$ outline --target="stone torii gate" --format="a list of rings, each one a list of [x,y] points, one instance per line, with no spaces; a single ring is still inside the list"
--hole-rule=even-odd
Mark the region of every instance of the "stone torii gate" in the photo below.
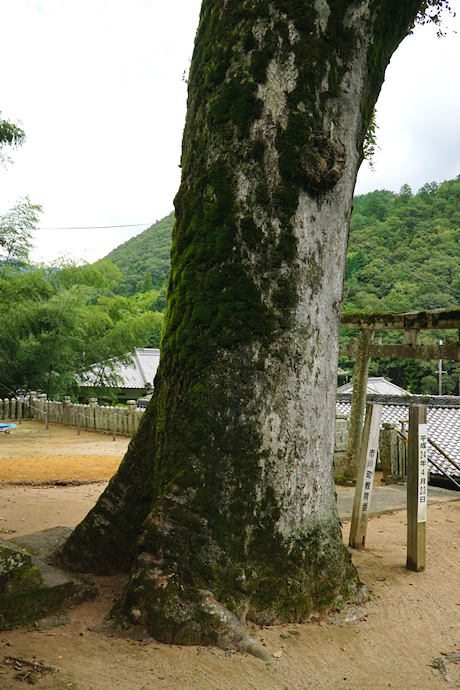
[[[349,329],[360,329],[359,340],[353,339],[340,347],[340,355],[356,357],[354,380],[349,425],[349,433],[345,461],[345,472],[346,476],[355,478],[360,455],[363,419],[365,406],[369,364],[372,358],[429,359],[439,359],[460,361],[460,309],[398,313],[380,313],[368,314],[350,313],[342,315],[342,327]],[[426,329],[456,329],[458,333],[458,340],[447,340],[441,345],[419,345],[420,331]],[[382,344],[381,338],[374,339],[375,331],[404,330],[404,343],[393,345]]]

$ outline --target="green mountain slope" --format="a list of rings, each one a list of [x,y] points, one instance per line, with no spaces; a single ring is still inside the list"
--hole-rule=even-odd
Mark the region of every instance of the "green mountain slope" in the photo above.
[[[435,183],[426,184],[415,196],[406,184],[398,194],[387,190],[381,190],[355,197],[351,225],[351,240],[348,252],[345,285],[345,309],[352,310],[400,311],[422,309],[448,308],[460,304],[460,177],[439,185]],[[174,212],[106,255],[123,273],[126,283],[123,289],[127,295],[160,288],[166,284],[169,272],[171,235],[174,222]]]
[[[345,291],[346,298],[345,309],[396,311],[448,308],[460,305],[460,175],[456,180],[448,181],[441,184],[433,183],[425,185],[413,196],[409,186],[404,185],[399,194],[384,190],[377,191],[355,198],[351,224],[351,240],[348,252]]]
[[[117,247],[105,257],[113,262],[121,271],[125,278],[125,284],[118,290],[122,293],[129,295],[154,289],[158,290],[165,286],[169,277],[170,259],[171,235],[174,222],[174,211],[170,215],[157,222],[141,233]]]
[[[460,176],[456,179],[439,184],[435,183],[425,184],[415,196],[405,184],[398,194],[383,190],[356,197],[351,226],[351,239],[347,257],[344,310],[387,311],[405,311],[460,307]],[[438,361],[382,359],[371,361],[370,376],[383,376],[414,393],[425,394],[438,394]],[[458,363],[444,361],[443,366],[442,393],[459,395]],[[450,331],[421,331],[421,342],[434,343],[447,337],[457,339],[457,333]],[[383,342],[392,343],[403,342],[403,332],[391,331],[383,334]],[[340,366],[352,373],[355,360],[340,358]],[[342,341],[358,334],[343,330]]]
[[[344,310],[387,311],[405,311],[455,307],[460,305],[460,176],[456,179],[438,184],[434,182],[426,184],[414,195],[407,184],[397,193],[383,189],[355,197],[351,225],[351,239],[347,256]],[[174,212],[137,236],[116,248],[106,257],[112,260],[124,274],[126,283],[119,291],[129,295],[137,294],[136,299],[147,309],[164,310],[165,292],[170,264],[169,256]],[[403,362],[399,360],[380,360],[371,363],[371,375],[383,375],[398,384],[418,393],[437,393],[436,362]],[[445,392],[452,393],[458,390],[457,363],[443,363],[448,372],[445,376]],[[425,332],[421,338],[427,343],[447,336],[442,332]],[[402,342],[402,333],[395,332],[384,335],[384,342]],[[341,359],[341,366],[353,372],[354,361]],[[341,337],[346,338],[354,334],[346,333]]]

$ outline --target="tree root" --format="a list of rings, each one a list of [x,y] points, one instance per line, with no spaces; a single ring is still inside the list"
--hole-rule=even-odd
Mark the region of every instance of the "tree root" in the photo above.
[[[17,672],[13,675],[13,679],[20,681],[25,681],[27,684],[34,685],[39,682],[39,678],[49,673],[55,673],[56,669],[41,662],[32,661],[19,657],[8,656],[4,657],[4,664],[9,664],[13,666],[12,670]]]
[[[271,655],[255,640],[245,631],[244,626],[240,620],[224,606],[217,601],[211,592],[203,592],[202,607],[208,613],[218,617],[221,624],[219,635],[219,647],[233,649],[250,654],[264,661],[271,661]]]
[[[202,591],[201,606],[204,612],[212,616],[214,621],[214,631],[217,626],[217,639],[210,644],[225,650],[233,650],[244,653],[250,654],[266,662],[274,661],[268,651],[246,632],[244,624],[240,619],[223,605],[215,599],[211,591]],[[134,623],[131,615],[130,620],[123,618],[112,618],[89,628],[92,632],[105,633],[110,632],[115,636],[140,641],[140,640],[157,641],[166,644],[174,643],[174,640],[165,641],[159,636],[151,635],[147,624]],[[201,644],[195,641],[184,644]],[[121,621],[125,622],[125,627],[120,626]],[[185,642],[178,642],[179,645]]]
[[[460,652],[456,652],[445,656],[434,659],[432,666],[438,668],[445,681],[449,683],[453,683],[451,679],[448,672],[447,662],[459,661],[460,657]]]
[[[5,663],[10,663],[14,662],[18,664],[23,665],[29,666],[36,670],[52,672],[52,673],[56,672],[56,668],[51,666],[46,665],[41,662],[34,661],[30,661],[26,659],[9,655],[5,657]]]

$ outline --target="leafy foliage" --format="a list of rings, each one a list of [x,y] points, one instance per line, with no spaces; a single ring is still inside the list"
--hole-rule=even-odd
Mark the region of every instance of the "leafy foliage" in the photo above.
[[[152,290],[156,291],[158,300],[157,310],[163,310],[165,305],[165,292],[169,273],[170,261],[171,236],[175,218],[173,211],[170,215],[157,222],[143,232],[116,248],[105,257],[114,263],[120,270],[126,281],[116,289],[120,294],[129,295],[137,293],[144,293]]]
[[[41,389],[51,398],[61,395],[76,394],[78,390],[77,379],[95,363],[103,363],[102,386],[116,385],[113,371],[116,361],[129,359],[128,353],[136,347],[159,346],[163,315],[145,309],[126,297],[115,295],[113,291],[122,280],[121,272],[109,261],[102,261],[95,265],[78,266],[70,263],[48,267],[16,267],[5,264],[0,273],[0,378],[3,396],[19,388]]]
[[[0,147],[4,145],[16,146],[22,144],[25,139],[25,132],[21,128],[7,120],[0,119]]]
[[[32,233],[36,228],[39,221],[39,214],[42,213],[42,207],[31,203],[27,196],[18,201],[14,207],[0,218],[0,260],[7,264],[20,264],[27,261],[32,246]]]
[[[363,142],[363,155],[364,159],[368,161],[368,165],[372,170],[374,167],[374,160],[376,149],[379,148],[377,144],[377,132],[378,126],[376,118],[376,111],[374,108],[372,115],[370,123]]]
[[[442,29],[442,14],[444,10],[455,16],[451,6],[449,0],[423,0],[421,8],[416,21],[417,24],[421,24],[434,23],[438,28],[438,36],[441,37],[445,35]]]
[[[347,257],[344,309],[350,311],[407,311],[457,307],[460,303],[460,178],[440,184],[434,182],[426,183],[415,196],[408,184],[403,185],[398,194],[386,189],[355,197],[351,226],[351,240]],[[115,289],[120,294],[133,294],[131,298],[140,310],[164,311],[166,300],[166,284],[169,271],[169,251],[174,217],[172,213],[139,235],[118,247],[109,254],[125,276],[125,283]],[[407,362],[400,360],[376,360],[371,362],[371,375],[383,375],[395,383],[418,393],[438,393],[437,362]],[[445,392],[452,393],[458,389],[457,363],[444,362],[443,367],[449,373],[443,376]],[[422,341],[427,343],[445,339],[448,334],[438,331],[422,332]],[[384,341],[390,343],[402,342],[402,333],[393,332],[384,335]],[[341,357],[340,366],[353,372],[354,361]],[[342,335],[342,340],[356,333]]]
[[[457,179],[439,184],[434,182],[425,184],[415,196],[407,184],[402,187],[398,195],[386,189],[355,197],[351,226],[351,238],[347,259],[344,309],[350,311],[409,311],[444,308],[454,308],[460,306],[460,175]],[[419,393],[438,393],[437,362],[408,362],[397,360],[376,360],[371,363],[371,374],[385,376],[397,384]],[[458,389],[458,364],[443,362],[448,374],[444,377],[445,392],[452,393]],[[424,331],[421,336],[423,342],[435,342],[449,334],[439,331]],[[402,342],[402,333],[392,332],[384,335],[384,342]],[[347,370],[353,367],[353,362],[342,358],[340,365]]]
[[[25,132],[17,125],[7,120],[1,119],[1,111],[0,114],[0,165],[6,165],[6,163],[11,162],[11,159],[7,156],[3,150],[5,146],[16,148],[21,145],[25,140]]]

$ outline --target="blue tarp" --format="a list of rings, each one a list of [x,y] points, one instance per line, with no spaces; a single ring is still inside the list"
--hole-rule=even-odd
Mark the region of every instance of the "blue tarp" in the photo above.
[[[17,425],[13,423],[7,424],[0,423],[0,432],[4,432],[9,433],[10,429],[14,429],[18,426]]]

